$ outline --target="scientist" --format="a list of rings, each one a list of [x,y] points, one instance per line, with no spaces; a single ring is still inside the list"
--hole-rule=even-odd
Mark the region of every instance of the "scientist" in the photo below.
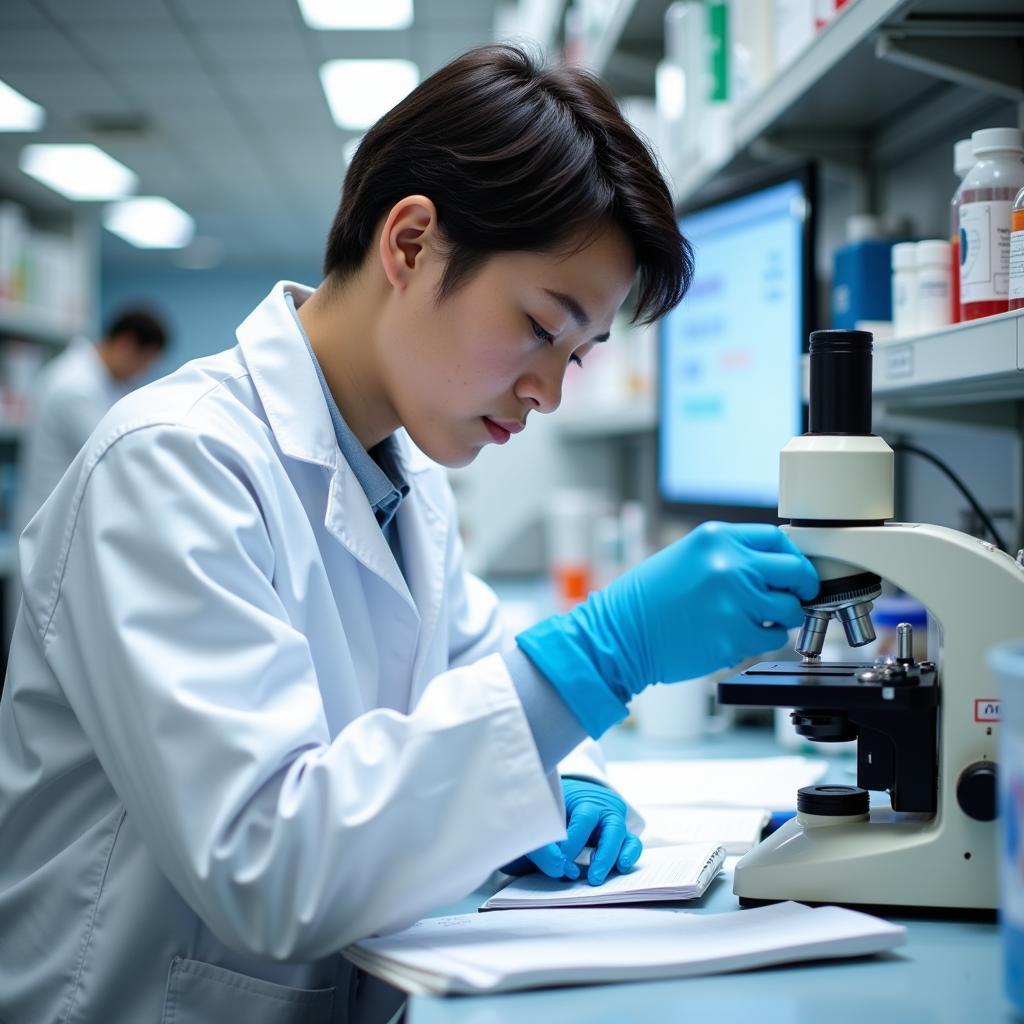
[[[43,369],[33,388],[30,415],[19,472],[19,494],[16,513],[17,531],[21,531],[54,488],[96,426],[116,401],[125,396],[164,350],[167,342],[167,332],[161,320],[147,309],[134,308],[124,310],[112,317],[102,337],[96,344],[84,339],[77,340]]]
[[[541,69],[514,47],[489,47],[460,57],[425,81],[367,133],[347,173],[318,289],[280,282],[237,329],[237,347],[194,362],[116,404],[21,538],[23,592],[0,717],[0,1011],[5,1024],[64,1022],[305,1024],[387,1018],[396,1007],[338,953],[350,941],[405,925],[465,894],[521,855],[549,875],[573,877],[582,845],[592,845],[591,884],[633,864],[641,849],[625,805],[582,752],[563,758],[625,716],[629,699],[652,682],[695,677],[783,643],[818,584],[812,567],[776,528],[703,526],[577,607],[504,643],[494,594],[464,570],[452,498],[441,466],[462,466],[558,406],[564,373],[603,340],[635,281],[639,318],[654,319],[679,302],[693,272],[689,248],[678,232],[669,193],[652,157],[597,81],[576,68]]]

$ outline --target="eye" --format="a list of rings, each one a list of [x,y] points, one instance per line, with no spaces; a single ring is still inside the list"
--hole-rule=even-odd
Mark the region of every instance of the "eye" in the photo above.
[[[534,334],[537,339],[549,344],[553,344],[554,340],[554,335],[547,331],[536,321],[532,317],[528,317]],[[583,367],[583,361],[581,357],[576,354],[572,354],[569,361],[579,367]]]
[[[531,317],[527,317],[530,321],[534,335],[540,340],[548,344],[554,343],[554,335],[547,331],[536,321]]]

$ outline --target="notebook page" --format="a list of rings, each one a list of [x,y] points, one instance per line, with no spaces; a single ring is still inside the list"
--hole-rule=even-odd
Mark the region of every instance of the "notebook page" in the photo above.
[[[630,895],[654,891],[667,893],[692,888],[702,881],[709,882],[724,860],[724,850],[716,844],[702,843],[645,850],[635,868],[627,874],[614,873],[599,887],[591,886],[584,877],[574,881],[555,879],[537,873],[517,878],[484,903],[480,909],[486,909],[498,899],[504,905],[513,900],[543,900],[554,897],[562,901],[578,900],[588,902],[597,896],[609,901],[618,898],[627,903]]]

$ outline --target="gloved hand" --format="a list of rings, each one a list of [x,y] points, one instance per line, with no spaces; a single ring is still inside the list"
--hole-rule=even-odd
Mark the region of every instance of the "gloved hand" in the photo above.
[[[569,612],[545,620],[516,637],[518,645],[557,690],[589,734],[595,738],[626,714],[626,703],[649,684],[693,679],[786,643],[787,629],[803,622],[800,599],[811,600],[820,588],[816,569],[781,530],[766,524],[746,525],[706,523],[637,566]]]
[[[588,883],[595,886],[604,883],[613,867],[624,873],[633,868],[643,849],[641,840],[626,829],[627,806],[613,790],[596,782],[572,778],[562,778],[562,784],[566,810],[567,838],[559,843],[548,844],[505,866],[502,870],[509,874],[525,874],[537,868],[550,877],[576,879],[580,874],[580,867],[573,862],[587,844],[594,848],[587,874]]]

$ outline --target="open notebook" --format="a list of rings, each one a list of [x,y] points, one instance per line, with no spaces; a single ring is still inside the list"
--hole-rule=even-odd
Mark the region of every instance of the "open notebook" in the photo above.
[[[354,964],[410,993],[490,993],[560,984],[581,984],[692,976],[824,958],[857,956],[885,951],[905,942],[905,929],[863,913],[832,906],[811,908],[793,902],[718,914],[696,914],[674,909],[632,908],[531,909],[499,914],[470,914],[427,919],[393,935],[367,939],[346,948],[345,954]]]
[[[591,906],[656,901],[684,900],[701,896],[721,869],[725,856],[724,847],[714,843],[700,843],[644,850],[635,868],[627,874],[611,874],[601,886],[591,886],[584,876],[575,881],[553,879],[536,872],[514,880],[479,906],[481,911],[543,907]]]

